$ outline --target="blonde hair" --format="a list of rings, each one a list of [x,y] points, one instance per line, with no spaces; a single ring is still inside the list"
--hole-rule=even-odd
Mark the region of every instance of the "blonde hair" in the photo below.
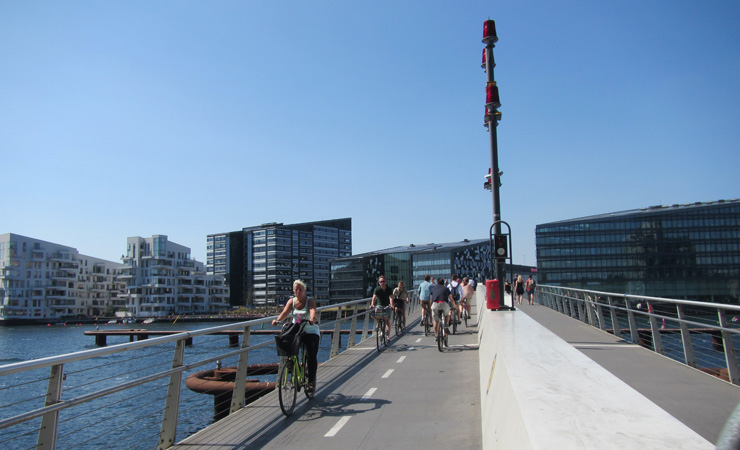
[[[521,275],[520,274],[517,278],[517,281],[521,282],[523,279]]]
[[[298,279],[293,282],[293,287],[294,289],[296,285],[298,285],[302,286],[304,291],[308,290],[307,289],[305,282],[299,279]]]

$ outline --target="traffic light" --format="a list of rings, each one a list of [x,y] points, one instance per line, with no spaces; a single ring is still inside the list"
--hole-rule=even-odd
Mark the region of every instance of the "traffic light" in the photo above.
[[[494,235],[494,252],[496,258],[508,258],[508,250],[507,235]]]

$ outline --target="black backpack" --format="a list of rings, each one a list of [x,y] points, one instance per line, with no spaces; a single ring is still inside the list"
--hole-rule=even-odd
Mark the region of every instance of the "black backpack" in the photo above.
[[[458,300],[459,302],[460,295],[459,297],[459,292],[457,287],[453,287],[451,283],[450,285],[450,288],[451,294],[456,303]]]

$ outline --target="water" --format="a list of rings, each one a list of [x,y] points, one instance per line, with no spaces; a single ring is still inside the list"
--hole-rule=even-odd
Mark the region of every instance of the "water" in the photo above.
[[[102,398],[86,405],[72,407],[61,412],[57,448],[95,449],[100,448],[155,448],[160,428],[168,380],[165,378]],[[135,353],[125,352],[68,364],[64,368],[65,378],[62,398],[66,400],[171,368],[174,343],[145,348]],[[94,336],[85,336],[83,332],[96,329],[96,325],[41,326],[0,327],[0,365],[97,348]],[[0,378],[0,419],[41,407],[48,383],[49,368],[43,370],[8,376]],[[212,423],[213,399],[211,395],[194,393],[184,386],[184,379],[192,373],[213,368],[213,363],[184,372],[177,432],[178,441]],[[35,448],[40,419],[28,423],[0,430],[0,448],[10,450]],[[185,348],[185,363],[190,364],[230,350],[227,336],[194,337],[194,345]],[[157,322],[147,325],[98,325],[99,330],[142,328],[151,330],[188,331],[223,325],[211,322],[173,324],[166,322]],[[249,365],[279,362],[274,345],[249,352]],[[329,359],[331,337],[323,335],[319,352],[319,362]],[[108,346],[129,342],[128,336],[108,336]],[[272,335],[252,335],[249,340],[252,345],[273,339]],[[222,362],[224,367],[235,366],[238,360],[234,357]],[[258,376],[260,381],[275,381],[275,375]]]

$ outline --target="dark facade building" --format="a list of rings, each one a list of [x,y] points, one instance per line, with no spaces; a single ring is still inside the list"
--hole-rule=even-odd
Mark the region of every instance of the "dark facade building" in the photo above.
[[[207,235],[207,273],[224,275],[230,287],[230,303],[232,307],[241,306],[251,307],[284,304],[292,295],[292,284],[295,279],[301,279],[307,284],[308,294],[319,303],[328,303],[329,297],[330,260],[351,255],[352,251],[351,218],[286,225],[277,222],[244,228],[240,231]]]
[[[536,239],[539,283],[620,293],[724,303],[738,303],[738,286],[740,278],[740,200],[721,200],[713,202],[651,207],[544,224],[536,226]]]
[[[484,281],[491,274],[491,248],[489,239],[481,239],[454,243],[415,245],[403,246],[341,258],[331,262],[331,300],[335,303],[370,297],[377,284],[377,280],[380,275],[385,275],[390,286],[395,288],[400,280],[404,282],[408,290],[417,289],[427,273],[435,278],[449,279],[453,272],[461,277],[469,277],[479,282]]]

